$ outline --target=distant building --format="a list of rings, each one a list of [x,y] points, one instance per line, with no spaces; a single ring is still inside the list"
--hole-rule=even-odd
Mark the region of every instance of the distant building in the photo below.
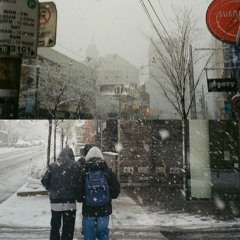
[[[97,60],[99,57],[99,53],[97,47],[93,42],[93,40],[91,44],[91,45],[88,46],[86,52],[86,59],[88,60],[93,59]]]
[[[106,107],[108,111],[105,116],[108,117],[117,117],[131,119],[135,118],[139,115],[141,103],[140,95],[139,90],[139,69],[128,62],[118,55],[116,54],[111,54],[104,57],[100,59],[100,66],[97,71],[97,86],[98,90],[102,97],[102,101],[99,101],[99,109],[104,109],[100,105],[102,104]]]
[[[146,87],[147,91],[150,95],[150,102],[151,118],[156,119],[180,119],[181,117],[179,113],[175,108],[172,103],[173,103],[177,106],[177,101],[175,97],[176,91],[173,86],[175,82],[171,82],[165,71],[165,67],[162,64],[166,58],[166,62],[173,60],[170,56],[170,50],[166,50],[166,49],[161,42],[156,40],[155,42],[155,46],[150,42],[149,49],[149,79],[146,83]],[[203,77],[204,69],[202,69],[207,62],[201,62],[202,66],[194,64],[194,58],[192,63],[193,65],[193,74],[191,74],[191,68],[189,64],[191,60],[190,58],[188,63],[186,63],[183,76],[176,76],[176,80],[179,77],[185,84],[184,88],[181,86],[181,90],[185,89],[184,97],[186,112],[190,105],[190,96],[194,95],[193,100],[190,111],[188,117],[190,119],[204,119],[209,118],[214,119],[215,113],[211,112],[211,117],[208,110],[213,105],[212,101],[213,97],[208,95],[205,99],[205,89],[207,85],[207,81]],[[163,90],[164,88],[170,99],[170,101],[166,96]],[[171,73],[171,65],[169,65],[168,69]],[[202,76],[196,75],[200,71]],[[174,74],[177,68],[173,67]],[[178,99],[179,105],[181,100]],[[193,103],[195,99],[196,104]],[[169,49],[173,49],[170,46]]]

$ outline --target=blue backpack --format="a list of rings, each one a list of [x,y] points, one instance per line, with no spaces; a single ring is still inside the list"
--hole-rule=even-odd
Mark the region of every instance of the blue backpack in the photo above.
[[[86,173],[86,195],[85,199],[86,205],[91,206],[102,206],[107,204],[110,200],[109,185],[108,185],[106,177],[103,171],[99,170],[94,170]]]

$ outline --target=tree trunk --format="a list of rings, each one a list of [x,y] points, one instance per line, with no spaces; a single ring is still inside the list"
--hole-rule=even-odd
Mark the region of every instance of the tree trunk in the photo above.
[[[57,120],[55,120],[54,123],[54,163],[56,160],[56,139],[57,125]]]
[[[52,119],[49,119],[49,128],[48,139],[47,154],[47,167],[50,163],[50,155],[51,143],[52,129]]]
[[[188,157],[187,153],[188,149],[188,135],[187,137],[188,131],[187,120],[182,120],[182,146],[183,164],[183,191],[185,195],[185,197],[187,200],[189,196],[188,189],[188,176],[189,170],[188,161]]]

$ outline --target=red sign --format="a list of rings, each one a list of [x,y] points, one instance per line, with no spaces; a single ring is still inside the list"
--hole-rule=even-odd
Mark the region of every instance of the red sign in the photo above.
[[[56,6],[54,2],[44,2],[40,3],[40,19],[39,30],[38,43],[38,47],[52,47],[55,45],[56,41],[56,37],[57,19],[57,11]]]
[[[215,37],[221,41],[232,44],[236,44],[236,38],[240,23],[240,0],[214,0],[210,5],[208,8],[206,15],[206,20],[207,26],[209,30],[214,36]]]

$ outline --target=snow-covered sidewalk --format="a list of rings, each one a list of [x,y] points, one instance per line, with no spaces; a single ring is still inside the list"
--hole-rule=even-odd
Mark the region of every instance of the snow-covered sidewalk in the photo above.
[[[225,222],[215,220],[211,218],[197,216],[184,213],[174,213],[168,214],[161,210],[161,211],[150,212],[138,205],[122,191],[119,198],[113,201],[113,212],[110,225],[111,231],[127,230],[142,231],[148,231],[149,228],[153,231],[158,231],[175,228],[176,229],[209,229],[213,228],[218,229],[239,225],[240,220],[223,221]],[[47,195],[25,196],[27,197],[19,196],[16,193],[0,205],[0,229],[44,229],[48,231],[50,227],[50,215],[51,217],[49,200]],[[81,232],[81,204],[78,203],[77,217],[76,220],[76,232]],[[25,192],[30,190],[29,186],[25,185],[17,192]],[[36,191],[45,190],[40,186],[33,189]]]

